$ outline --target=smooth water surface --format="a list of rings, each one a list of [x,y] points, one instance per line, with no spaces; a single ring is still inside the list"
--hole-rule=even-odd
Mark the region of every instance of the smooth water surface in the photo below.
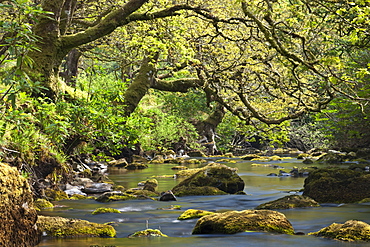
[[[197,219],[182,221],[176,219],[186,209],[200,209],[212,211],[221,210],[242,210],[251,209],[263,203],[294,193],[303,188],[304,178],[282,177],[271,177],[266,175],[270,173],[278,173],[280,169],[289,172],[293,166],[304,167],[300,160],[292,159],[270,162],[258,162],[263,166],[256,166],[251,162],[238,159],[231,159],[227,166],[238,168],[238,173],[242,178],[246,185],[244,190],[248,195],[198,196],[179,197],[177,202],[166,202],[147,200],[135,200],[104,203],[100,203],[93,200],[67,201],[58,202],[62,207],[58,207],[51,210],[44,210],[40,214],[51,216],[60,216],[70,218],[77,218],[99,223],[117,222],[114,226],[117,232],[117,238],[85,238],[63,239],[45,239],[37,246],[48,247],[54,246],[69,247],[92,246],[114,246],[118,247],[125,246],[159,246],[163,247],[172,246],[180,247],[201,246],[274,246],[278,245],[291,246],[370,246],[365,243],[351,243],[325,239],[306,235],[298,235],[294,236],[259,232],[240,233],[231,235],[192,235],[191,233]],[[296,232],[306,233],[317,231],[333,223],[343,223],[348,220],[355,219],[370,223],[370,203],[363,204],[329,204],[316,208],[308,208],[281,210],[292,224]],[[162,164],[160,165],[149,165],[148,169],[137,171],[127,171],[123,169],[111,170],[109,177],[116,183],[128,188],[137,187],[137,183],[153,176],[172,175],[177,172],[170,169],[174,164]],[[153,229],[159,229],[170,238],[127,238],[127,236],[137,231],[144,230],[148,226]],[[159,183],[158,191],[164,191],[172,188],[180,181],[173,178],[157,178]],[[99,207],[111,207],[120,210],[122,214],[109,214],[91,215],[92,211]],[[180,205],[182,210],[164,210],[172,205]],[[270,164],[281,166],[285,168],[275,169]]]

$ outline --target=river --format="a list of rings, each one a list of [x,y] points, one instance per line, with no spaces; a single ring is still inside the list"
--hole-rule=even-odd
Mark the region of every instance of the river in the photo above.
[[[326,246],[369,246],[369,243],[357,243],[343,242],[310,236],[306,233],[317,231],[335,222],[340,223],[353,219],[370,223],[370,203],[358,204],[324,204],[320,207],[283,210],[278,210],[285,214],[293,226],[296,232],[302,232],[307,235],[288,235],[259,232],[248,232],[229,235],[191,235],[192,230],[197,220],[178,221],[177,217],[184,211],[188,209],[199,209],[212,211],[221,210],[241,210],[252,209],[260,204],[280,198],[303,188],[304,178],[284,177],[276,177],[266,176],[270,173],[278,173],[280,170],[267,165],[269,164],[283,166],[285,171],[289,172],[293,166],[302,167],[306,166],[296,159],[268,162],[254,162],[237,159],[230,159],[230,163],[224,163],[229,166],[238,168],[238,173],[244,181],[246,185],[244,190],[248,195],[197,196],[179,197],[177,202],[166,202],[147,200],[135,200],[104,203],[100,203],[93,200],[82,200],[74,201],[65,200],[57,202],[60,207],[40,211],[42,215],[82,219],[98,223],[117,222],[114,226],[117,232],[116,238],[78,238],[56,239],[44,238],[38,247],[114,247],[120,247],[159,246],[163,247],[222,246],[296,246]],[[122,169],[113,169],[109,171],[109,177],[116,183],[128,188],[137,187],[137,183],[153,176],[173,174],[177,172],[172,170],[173,164],[154,164],[143,170],[129,171]],[[160,229],[169,238],[127,238],[128,235],[140,230],[144,230],[148,226],[153,229]],[[172,178],[157,178],[159,185],[157,191],[165,191],[175,186],[180,181]],[[110,207],[120,210],[122,214],[108,214],[92,215],[91,212],[99,207]],[[172,205],[180,205],[182,210],[162,210]],[[262,166],[251,165],[254,163],[262,164]],[[324,165],[313,164],[319,167]]]

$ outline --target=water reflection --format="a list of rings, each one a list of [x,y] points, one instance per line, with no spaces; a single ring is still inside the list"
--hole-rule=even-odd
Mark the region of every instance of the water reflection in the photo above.
[[[71,201],[62,201],[58,203],[65,206],[40,212],[45,215],[84,219],[94,222],[101,223],[113,221],[117,222],[115,228],[117,232],[117,238],[49,239],[45,239],[39,246],[45,247],[58,246],[64,247],[97,246],[174,246],[178,247],[203,246],[272,246],[280,245],[291,246],[369,246],[364,243],[348,243],[308,236],[294,236],[266,233],[242,233],[231,235],[190,235],[197,219],[186,221],[180,221],[176,218],[184,211],[191,208],[213,211],[252,209],[261,204],[282,197],[300,190],[303,186],[304,178],[282,177],[268,177],[267,174],[280,171],[270,166],[255,166],[250,162],[240,161],[236,163],[230,163],[226,165],[238,168],[238,172],[246,184],[244,191],[248,195],[199,196],[180,197],[177,202],[165,202],[145,200],[140,200],[104,203],[100,203],[93,200]],[[361,220],[369,223],[370,203],[365,204],[346,204],[342,205],[328,204],[318,208],[311,208],[280,210],[291,222],[295,230],[306,233],[316,231],[334,222],[341,223],[351,219]],[[164,175],[172,175],[177,172],[170,169],[174,164],[164,164],[162,165],[152,165],[147,169],[139,171],[110,170],[110,178],[118,184],[122,185],[126,188],[136,187],[137,183],[153,176]],[[152,228],[158,228],[170,238],[148,238],[128,239],[128,235],[136,231],[145,229],[147,224]],[[179,181],[172,178],[157,178],[159,185],[158,191],[163,191],[173,188]],[[298,160],[293,159],[284,161],[268,162],[285,168],[279,168],[289,172],[293,166],[304,167]],[[90,215],[93,210],[101,206],[119,209],[123,214]],[[182,206],[181,210],[161,210],[158,208],[169,208],[173,204]]]

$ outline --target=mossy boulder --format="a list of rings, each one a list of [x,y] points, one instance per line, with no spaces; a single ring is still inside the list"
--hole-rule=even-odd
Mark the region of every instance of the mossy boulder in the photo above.
[[[134,233],[130,235],[129,234],[129,238],[142,237],[168,237],[167,235],[163,234],[160,230],[156,229],[148,229],[140,231]]]
[[[240,158],[244,160],[248,160],[257,159],[261,157],[262,156],[255,154],[248,154],[243,156]]]
[[[152,178],[153,179],[147,179],[144,183],[143,191],[144,190],[146,190],[154,192],[156,189],[158,185],[158,181],[157,180]]]
[[[134,162],[135,163],[128,164],[127,166],[123,167],[128,170],[140,170],[148,168],[148,165],[146,164]]]
[[[201,186],[197,187],[193,186],[177,186],[179,187],[175,187],[173,192],[175,196],[181,197],[182,196],[202,195],[226,195],[227,193],[215,187],[209,186]]]
[[[94,215],[108,213],[122,213],[118,210],[113,208],[100,207],[102,208],[98,208],[94,210],[91,214]]]
[[[108,192],[104,193],[98,197],[97,196],[96,201],[101,202],[119,201],[129,200],[136,199],[137,197],[133,195],[121,192],[122,191],[111,191],[113,192]]]
[[[62,191],[63,190],[46,189],[44,192],[46,198],[47,198],[52,201],[58,201],[62,200],[67,199],[69,198],[66,192]]]
[[[258,231],[280,233],[294,235],[294,230],[291,224],[285,216],[285,215],[276,211],[268,210],[245,210],[243,211],[231,211],[223,213],[217,213],[205,216],[204,216],[198,220],[193,230],[192,234],[231,234],[248,231]]]
[[[290,195],[282,198],[280,198],[276,200],[262,204],[256,207],[256,209],[272,209],[270,210],[277,209],[289,209],[293,208],[310,207],[316,207],[320,206],[316,201],[306,196],[298,195]]]
[[[202,170],[202,168],[191,168],[193,169],[189,169],[179,170],[175,175],[175,177],[178,178],[189,177]]]
[[[116,231],[112,226],[103,224],[93,223],[88,221],[76,219],[69,219],[61,217],[57,217],[39,216],[37,222],[37,226],[46,236],[55,237],[113,237],[116,235]]]
[[[200,218],[204,216],[214,214],[214,212],[207,211],[203,210],[189,209],[184,212],[178,217],[178,220],[185,220],[197,218]]]
[[[45,199],[37,199],[34,203],[34,207],[39,210],[42,209],[48,208],[52,208],[55,206],[52,203]]]
[[[40,232],[36,226],[37,214],[33,206],[32,192],[26,178],[22,177],[16,169],[6,164],[0,163],[0,221],[0,246],[34,246],[38,244],[40,240]]]
[[[190,169],[188,167],[184,166],[175,166],[170,169],[175,170],[185,170]]]
[[[181,182],[176,186],[172,190],[175,195],[179,188],[184,187],[194,188],[195,187],[202,187],[206,186],[218,188],[218,189],[227,193],[233,194],[244,189],[244,182],[237,173],[237,169],[228,167],[228,166],[215,163],[207,165],[194,174]]]
[[[365,172],[355,171],[349,169],[329,168],[327,169],[318,169],[311,172],[305,180],[304,185],[304,190],[303,195],[307,196],[320,203],[349,203],[361,201],[362,199],[370,197],[370,174]]]
[[[334,223],[329,226],[322,229],[317,232],[309,233],[311,235],[344,241],[363,241],[370,242],[370,225],[364,222],[355,220],[350,220],[342,224]]]

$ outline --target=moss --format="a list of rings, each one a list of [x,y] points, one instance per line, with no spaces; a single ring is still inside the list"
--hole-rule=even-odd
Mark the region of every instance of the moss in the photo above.
[[[214,163],[212,163],[200,169],[196,173],[184,180],[174,187],[172,191],[176,194],[175,192],[179,190],[179,187],[187,187],[191,188],[198,187],[215,187],[224,192],[229,193],[235,193],[244,189],[244,182],[236,173],[237,169],[229,167],[225,165]]]
[[[166,208],[158,208],[158,210],[181,210],[182,206],[178,205],[171,205],[170,207]]]
[[[340,224],[334,223],[329,226],[324,228],[317,232],[309,233],[311,235],[345,241],[363,241],[370,242],[370,225],[364,222],[360,221],[352,220],[348,220],[344,224]]]
[[[286,209],[304,207],[316,207],[320,206],[317,202],[310,198],[306,196],[296,195],[291,195],[276,200],[259,205],[256,209]]]
[[[360,171],[355,171],[347,169],[330,168],[332,169],[318,169],[310,172],[304,183],[304,195],[308,196],[320,203],[349,203],[361,201],[362,199],[370,197],[370,174]]]
[[[261,157],[251,159],[251,161],[260,161],[264,162],[273,161],[279,161],[283,159],[279,156],[275,156],[277,155],[273,156],[259,156]]]
[[[193,230],[193,234],[211,234],[213,233],[230,234],[247,231],[259,231],[280,233],[292,235],[294,234],[294,230],[290,222],[286,218],[284,214],[275,211],[269,210],[246,210],[242,211],[231,211],[223,213],[217,213],[205,216],[201,218],[197,221],[196,225]]]
[[[121,201],[128,200],[137,199],[137,197],[133,195],[121,192],[114,191],[112,192],[107,192],[101,195],[97,198],[96,197],[96,201],[103,202],[117,201]]]
[[[184,212],[178,217],[178,220],[185,220],[197,218],[200,218],[206,215],[214,214],[214,212],[213,212],[202,210],[189,209]]]
[[[198,195],[223,195],[227,194],[227,193],[215,187],[207,186],[192,187],[184,186],[180,186],[175,188],[173,192],[175,196],[179,196],[179,197],[183,196]]]
[[[16,169],[4,163],[0,163],[0,210],[1,214],[0,221],[1,228],[0,235],[0,246],[34,246],[38,244],[40,240],[40,230],[34,227],[37,219],[37,214],[33,206],[32,192],[26,178],[22,177]]]
[[[144,169],[148,168],[148,165],[146,164],[138,163],[134,162],[136,163],[132,163],[126,166],[125,169],[130,170],[137,170]]]
[[[146,230],[135,232],[135,233],[130,235],[129,238],[140,237],[168,237],[167,235],[163,234],[160,230],[156,229],[146,229]]]
[[[59,190],[47,189],[44,192],[45,196],[51,200],[54,201],[58,201],[62,200],[67,199],[69,198],[67,194],[63,191]]]
[[[124,186],[120,185],[114,185],[113,188],[114,191],[119,191],[124,192],[125,190]]]
[[[297,155],[297,159],[303,159],[309,157],[309,154],[305,153],[301,153]]]
[[[115,229],[111,226],[102,224],[92,223],[84,220],[74,219],[70,219],[59,217],[55,217],[39,216],[37,222],[37,227],[48,236],[55,237],[115,237],[116,233]]]
[[[261,158],[261,156],[254,154],[249,154],[242,156],[241,159],[245,160],[249,160]]]
[[[103,207],[95,209],[92,213],[94,215],[106,213],[122,213],[118,210],[113,208],[108,208]]]
[[[144,190],[138,189],[127,189],[125,193],[127,194],[134,195],[138,197],[144,197],[152,199],[152,198],[149,197],[155,197],[159,195],[159,193],[157,192],[146,190],[142,189]]]
[[[156,179],[152,178],[150,179],[149,179],[144,182],[144,186],[143,190],[146,190],[154,192],[156,188],[158,185],[158,181]]]
[[[193,168],[195,169],[191,169],[181,170],[179,171],[175,174],[176,178],[183,177],[189,177],[201,170],[203,169],[201,168]]]
[[[74,194],[68,199],[73,200],[81,200],[88,199],[88,197],[83,195],[78,194]]]
[[[38,209],[52,208],[55,206],[52,203],[45,199],[37,199],[34,203],[34,207]]]

